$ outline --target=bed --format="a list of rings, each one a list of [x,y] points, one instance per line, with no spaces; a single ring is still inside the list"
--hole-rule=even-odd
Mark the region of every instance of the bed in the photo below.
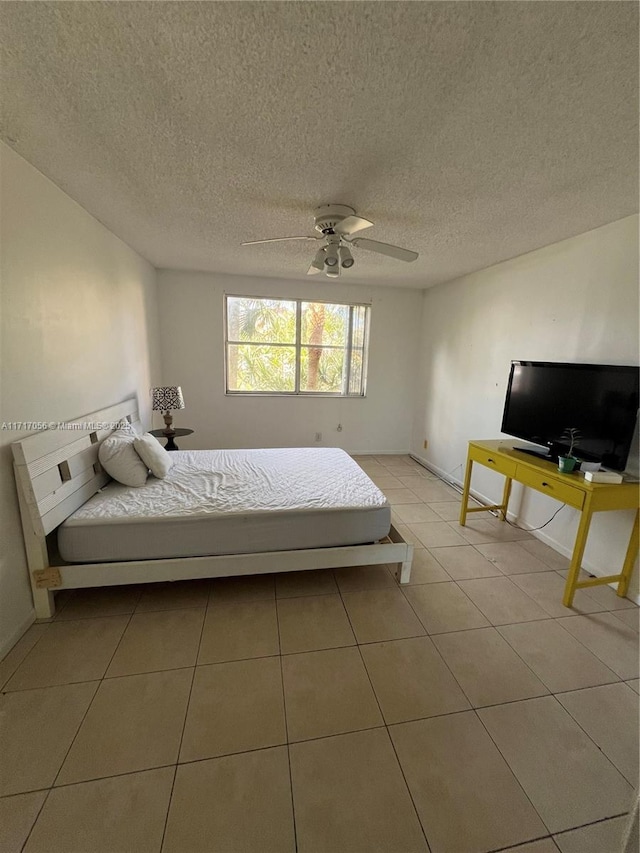
[[[130,399],[13,443],[14,465],[29,572],[37,619],[52,618],[55,609],[54,592],[65,589],[380,564],[396,564],[399,583],[409,582],[413,549],[390,523],[390,507],[381,492],[347,454],[335,448],[310,448],[227,451],[175,451],[173,469],[164,481],[150,477],[147,486],[135,490],[111,481],[98,462],[99,445],[125,419],[142,432],[136,399]]]

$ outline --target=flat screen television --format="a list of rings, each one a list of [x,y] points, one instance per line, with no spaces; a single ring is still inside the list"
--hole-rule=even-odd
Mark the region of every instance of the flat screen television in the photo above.
[[[523,361],[512,361],[502,421],[502,432],[545,447],[546,451],[530,451],[537,455],[554,460],[568,450],[569,442],[561,436],[567,428],[576,427],[582,437],[574,449],[574,456],[587,461],[600,462],[605,467],[621,471],[625,469],[634,433],[640,401],[639,385],[640,367],[629,366],[581,364]]]

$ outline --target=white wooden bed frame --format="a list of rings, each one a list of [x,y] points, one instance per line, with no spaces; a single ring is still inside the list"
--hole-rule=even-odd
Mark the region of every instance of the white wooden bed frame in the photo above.
[[[115,430],[114,424],[126,419],[141,431],[137,402],[132,398],[60,426],[34,434],[12,444],[17,488],[30,579],[37,619],[51,618],[55,611],[54,590],[204,578],[208,578],[389,563],[398,563],[397,577],[400,583],[409,583],[413,549],[392,526],[389,536],[380,543],[289,551],[83,564],[72,564],[50,555],[58,553],[54,530],[110,480],[98,462],[99,443]]]

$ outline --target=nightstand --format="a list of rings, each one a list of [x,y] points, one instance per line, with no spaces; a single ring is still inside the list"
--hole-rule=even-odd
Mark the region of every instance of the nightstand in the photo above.
[[[183,437],[191,434],[195,431],[191,429],[181,429],[177,428],[173,430],[173,435],[167,436],[163,429],[150,430],[150,434],[159,439],[162,438],[166,438],[167,442],[165,446],[166,450],[171,451],[179,449],[174,440],[177,437]]]

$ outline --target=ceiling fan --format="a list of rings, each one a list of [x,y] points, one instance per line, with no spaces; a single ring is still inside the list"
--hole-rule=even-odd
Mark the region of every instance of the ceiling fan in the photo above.
[[[365,238],[351,236],[371,226],[375,223],[356,215],[354,208],[339,204],[324,204],[316,208],[314,215],[314,229],[319,232],[318,236],[307,235],[276,238],[242,242],[243,246],[292,240],[323,241],[310,264],[307,274],[315,274],[323,272],[330,277],[339,277],[341,269],[348,269],[354,266],[355,262],[349,247],[354,246],[408,262],[415,261],[418,257],[418,253],[407,249]]]

